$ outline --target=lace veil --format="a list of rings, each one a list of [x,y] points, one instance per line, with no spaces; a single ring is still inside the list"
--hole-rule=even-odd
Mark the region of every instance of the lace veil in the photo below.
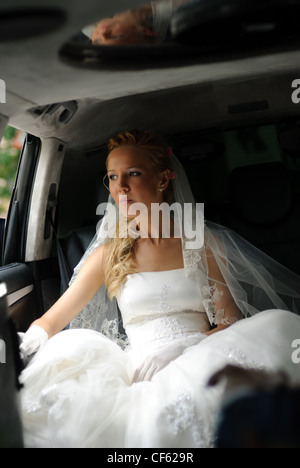
[[[174,154],[172,160],[176,176],[172,182],[174,190],[174,201],[172,214],[182,241],[182,251],[186,276],[197,278],[204,307],[211,325],[229,324],[237,320],[236,309],[244,319],[264,310],[279,308],[300,314],[300,278],[226,227],[210,222],[204,222],[204,204],[196,204],[185,171]],[[102,286],[92,300],[85,308],[71,323],[71,328],[87,328],[97,330],[122,346],[127,343],[116,299],[109,301],[106,286]],[[114,236],[119,216],[118,208],[110,195],[105,212],[101,222],[99,223],[96,235],[74,272],[72,282],[89,256],[100,246],[106,243]],[[225,294],[231,299],[225,308],[221,298]],[[230,312],[233,307],[234,313]]]

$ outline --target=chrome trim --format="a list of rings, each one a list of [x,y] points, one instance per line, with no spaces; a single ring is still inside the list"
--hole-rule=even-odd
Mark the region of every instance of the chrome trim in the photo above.
[[[8,308],[9,307],[13,305],[17,302],[25,297],[30,294],[33,290],[34,286],[32,285],[31,285],[12,293],[7,295]]]

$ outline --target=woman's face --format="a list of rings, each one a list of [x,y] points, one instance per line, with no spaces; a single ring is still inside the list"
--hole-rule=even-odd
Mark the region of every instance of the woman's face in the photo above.
[[[109,190],[114,200],[124,215],[127,216],[129,206],[135,203],[142,203],[147,206],[148,211],[151,207],[151,203],[163,203],[163,192],[159,189],[164,189],[168,182],[168,171],[163,171],[159,174],[155,171],[147,150],[132,146],[125,146],[116,149],[111,152],[107,161],[107,172],[109,183]]]

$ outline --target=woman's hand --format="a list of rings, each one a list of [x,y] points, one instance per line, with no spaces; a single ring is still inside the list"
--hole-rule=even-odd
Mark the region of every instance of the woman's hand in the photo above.
[[[22,358],[29,357],[43,347],[48,340],[48,335],[44,329],[36,325],[32,325],[26,333],[18,333],[19,336],[22,341],[20,345],[20,351]]]
[[[156,353],[148,357],[139,368],[136,369],[133,378],[133,383],[144,381],[151,381],[155,374],[162,370],[180,355],[181,355],[186,346],[177,344],[176,345],[167,347]]]

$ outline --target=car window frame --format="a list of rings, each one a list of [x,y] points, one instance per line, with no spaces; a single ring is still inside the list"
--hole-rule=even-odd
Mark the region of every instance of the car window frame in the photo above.
[[[28,217],[34,179],[39,159],[40,149],[40,139],[28,133],[26,135],[20,157],[8,211],[4,234],[1,262],[1,266],[5,266],[11,263],[17,262],[22,263],[25,261],[25,253],[27,233]]]

